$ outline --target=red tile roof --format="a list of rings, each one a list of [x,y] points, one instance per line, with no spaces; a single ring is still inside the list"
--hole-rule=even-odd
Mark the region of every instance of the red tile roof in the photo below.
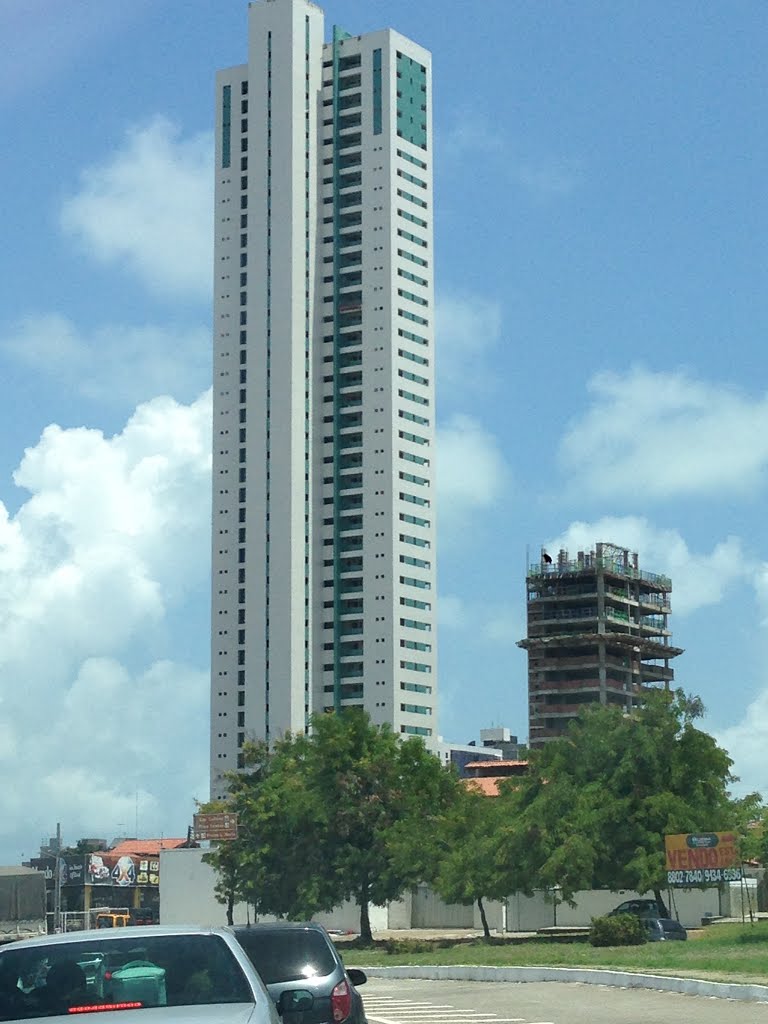
[[[153,856],[158,856],[161,850],[175,849],[185,845],[187,838],[164,838],[162,839],[149,839],[145,840],[127,839],[115,845],[109,852],[118,855]]]

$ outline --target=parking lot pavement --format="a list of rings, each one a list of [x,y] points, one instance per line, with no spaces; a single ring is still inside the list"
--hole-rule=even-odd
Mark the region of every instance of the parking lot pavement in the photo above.
[[[502,1016],[466,1007],[462,1008],[446,1003],[400,997],[396,994],[386,995],[367,993],[365,1001],[366,1012],[369,1024],[555,1024],[550,1021],[531,1021],[519,1016]]]
[[[369,1024],[676,1024],[694,1020],[699,1024],[768,1024],[768,1003],[747,1003],[666,992],[555,982],[529,983],[435,981],[371,978],[361,991]]]

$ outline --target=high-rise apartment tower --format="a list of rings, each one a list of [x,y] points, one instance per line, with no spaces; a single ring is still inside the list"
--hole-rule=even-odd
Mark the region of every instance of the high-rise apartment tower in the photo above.
[[[527,637],[518,644],[528,651],[529,745],[534,748],[562,735],[585,704],[596,703],[617,705],[629,711],[641,701],[647,688],[657,686],[670,687],[675,676],[669,661],[683,652],[671,644],[669,627],[671,580],[666,576],[640,570],[636,553],[609,543],[597,543],[593,551],[580,551],[573,561],[564,549],[554,558],[543,551],[540,562],[529,567],[527,578]]]
[[[374,721],[437,746],[435,626],[433,240],[430,54],[391,29],[354,37],[336,28],[325,43],[323,11],[308,0],[257,0],[249,5],[248,63],[217,74],[215,223],[211,754],[211,794],[221,793],[221,774],[238,766],[244,741],[306,731],[312,713],[350,706],[362,706]]]

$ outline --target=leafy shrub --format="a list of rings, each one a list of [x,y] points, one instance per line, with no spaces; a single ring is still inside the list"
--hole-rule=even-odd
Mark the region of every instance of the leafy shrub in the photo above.
[[[384,939],[383,947],[388,955],[407,954],[430,953],[435,950],[452,948],[457,945],[464,944],[450,938],[446,939],[422,940],[418,939]]]
[[[641,945],[647,941],[645,928],[641,919],[635,915],[623,914],[610,917],[598,917],[592,919],[589,934],[589,941],[591,945],[596,947]]]

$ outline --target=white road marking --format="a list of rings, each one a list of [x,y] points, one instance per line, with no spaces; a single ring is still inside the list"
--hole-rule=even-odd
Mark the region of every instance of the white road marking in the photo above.
[[[469,1018],[465,1018],[453,1019],[452,1024],[464,1024],[464,1020],[469,1024],[474,1024],[479,1020],[487,1020],[491,1024],[527,1024],[524,1018],[511,1018],[489,1017],[483,1018],[473,1017]],[[369,1024],[409,1024],[412,1018],[408,1017],[388,1018],[383,1016],[367,1013]],[[445,1018],[441,1015],[436,1015],[434,1019],[437,1023]],[[553,1024],[553,1022],[530,1022],[530,1024]],[[424,1024],[424,1019],[421,1019],[421,1024]]]
[[[528,1024],[524,1018],[503,1018],[493,1013],[485,1013],[478,1011],[457,1009],[450,1004],[438,1004],[422,1001],[397,998],[384,995],[380,996],[370,995],[365,1001],[366,1013],[370,1024],[441,1024],[445,1022],[452,1024]],[[530,1022],[530,1024],[552,1024],[552,1022]]]
[[[453,1017],[463,1017],[470,1016],[475,1020],[490,1020],[494,1021],[498,1019],[494,1013],[484,1013],[480,1011],[466,1010],[457,1009],[452,1007],[438,1007],[434,1007],[413,1009],[409,1007],[399,1007],[400,1011],[408,1013],[409,1020],[416,1020],[426,1016],[432,1017],[439,1012],[442,1019],[449,1019]],[[390,1007],[384,1007],[385,1010],[390,1010]]]
[[[405,999],[390,999],[386,997],[368,997],[365,1001],[366,1007],[378,1003],[387,1007],[400,1007],[412,1009],[426,1008],[437,1009],[452,1009],[451,1004],[436,1004],[424,1001],[416,1001]]]

